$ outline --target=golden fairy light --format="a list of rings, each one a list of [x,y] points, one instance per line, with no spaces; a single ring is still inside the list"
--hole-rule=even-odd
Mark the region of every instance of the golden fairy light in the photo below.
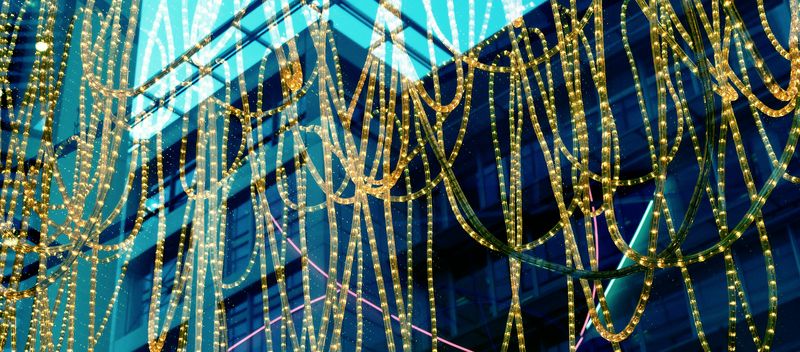
[[[67,29],[55,27],[63,10],[58,0],[42,1],[13,13],[10,0],[0,1],[0,97],[12,129],[1,136],[5,153],[0,184],[1,235],[0,345],[12,349],[95,349],[109,326],[136,245],[154,246],[151,295],[145,330],[151,351],[167,348],[169,330],[177,327],[178,350],[226,349],[236,342],[228,340],[224,297],[255,275],[260,283],[267,350],[341,350],[343,330],[354,331],[356,349],[364,342],[364,293],[377,293],[388,350],[414,350],[414,330],[426,325],[433,351],[444,341],[437,328],[433,244],[438,231],[433,204],[434,188],[443,190],[458,225],[480,245],[508,256],[511,300],[503,336],[502,350],[527,345],[520,296],[522,267],[530,266],[563,274],[566,285],[570,349],[578,349],[576,308],[585,304],[594,329],[618,351],[646,314],[656,271],[679,267],[697,340],[704,351],[710,350],[688,267],[720,255],[724,260],[729,308],[728,346],[734,349],[739,306],[756,347],[769,351],[775,332],[778,302],[776,270],[762,207],[779,182],[800,183],[800,178],[786,172],[800,134],[798,107],[800,76],[800,3],[791,0],[787,42],[778,41],[761,0],[754,6],[773,55],[791,68],[788,79],[775,76],[733,1],[665,3],[623,0],[619,15],[597,0],[584,10],[555,1],[550,4],[555,35],[550,37],[524,21],[519,1],[498,2],[511,15],[507,26],[464,52],[458,41],[473,43],[482,30],[475,20],[476,2],[447,1],[447,16],[428,16],[425,50],[446,47],[456,76],[444,83],[434,54],[424,83],[409,75],[411,63],[401,70],[391,64],[408,57],[408,40],[399,21],[403,1],[381,1],[359,76],[345,78],[340,64],[342,47],[329,20],[332,2],[301,0],[302,15],[287,17],[287,24],[267,26],[272,46],[261,54],[255,89],[248,88],[246,75],[231,75],[230,66],[243,64],[241,53],[212,61],[226,69],[224,87],[180,115],[179,157],[166,153],[165,133],[135,134],[136,125],[179,111],[165,100],[153,100],[154,108],[132,113],[132,101],[159,84],[172,84],[168,97],[182,87],[211,89],[213,66],[197,62],[195,56],[215,41],[208,34],[139,86],[130,81],[140,7],[138,1],[112,0],[107,8],[90,1],[78,8]],[[475,213],[454,170],[470,126],[476,77],[488,77],[488,131],[482,136],[492,143],[505,234],[493,234]],[[618,33],[624,51],[631,77],[641,119],[650,170],[643,176],[624,178],[618,120],[610,98],[606,42],[610,32]],[[236,181],[249,183],[250,208],[255,218],[255,242],[242,273],[231,279],[224,276],[228,201]],[[527,229],[523,225],[523,166],[533,162],[520,152],[527,143],[536,143],[546,166],[543,170],[559,215],[554,227]],[[749,229],[755,227],[765,264],[769,302],[766,326],[758,327],[730,247]],[[614,203],[625,187],[654,184],[644,250],[625,240]],[[618,326],[604,292],[604,281],[643,272],[642,287],[631,316]],[[8,77],[25,18],[35,17],[35,54],[24,92],[17,92]],[[304,306],[314,305],[312,277],[318,269],[325,279],[321,310],[304,309],[293,319],[286,266],[293,249],[301,257],[300,284]],[[688,206],[672,207],[667,182],[690,166],[675,164],[681,143],[695,156],[697,183]],[[708,247],[691,251],[682,248],[692,224],[701,202],[708,202],[717,234]],[[746,104],[768,160],[757,163],[747,152],[733,102]],[[740,172],[751,205],[739,220],[727,214],[725,173]],[[628,17],[639,11],[648,23],[650,57],[636,54],[629,43]],[[599,269],[597,240],[607,233],[619,253],[634,264],[615,270]],[[178,165],[178,180],[189,201],[167,214],[166,165]],[[174,276],[165,267],[167,227],[180,219]],[[425,288],[414,290],[414,234],[423,239]],[[173,43],[150,37],[142,67],[175,48]],[[782,146],[769,138],[767,119],[792,119]],[[101,233],[133,212],[135,223],[117,240],[101,240]],[[564,242],[564,259],[535,257],[532,251],[551,241]],[[686,85],[700,85],[705,114],[690,114]],[[169,20],[171,15],[188,19],[188,9],[173,15],[162,3],[159,17],[172,31],[191,30]],[[199,81],[171,82],[184,64],[198,66]],[[67,120],[76,125],[75,135],[59,145],[53,140]],[[648,94],[638,70],[652,67],[656,94]],[[292,21],[305,22],[310,49],[303,51]],[[322,237],[329,246],[326,258],[313,258],[308,249]],[[508,47],[488,59],[480,54],[503,36]],[[300,102],[319,107],[319,118],[304,120]],[[217,18],[214,6],[197,6],[194,18]],[[263,3],[274,13],[290,9],[288,0]],[[78,83],[64,80],[70,64],[82,72]],[[326,219],[327,234],[309,230],[320,217]],[[455,11],[469,11],[470,25],[457,24]],[[265,84],[276,62],[280,86]],[[55,114],[59,104],[75,104],[74,112]],[[265,147],[259,138],[272,132],[275,146]],[[239,26],[246,9],[242,5],[230,25]],[[754,178],[755,167],[770,169],[767,177]],[[266,131],[267,119],[279,121],[277,131]],[[457,127],[446,139],[443,129],[453,121]],[[355,306],[355,320],[345,320],[348,306]],[[270,204],[269,191],[279,194],[280,205]],[[41,138],[32,134],[33,125],[41,120]],[[32,278],[24,268],[32,262],[38,267]],[[77,313],[86,311],[88,324],[77,322]],[[433,14],[431,0],[421,0],[422,7]],[[534,131],[535,141],[522,138],[526,129]],[[619,16],[619,28],[611,28],[608,19]],[[233,139],[234,124],[242,126],[240,138]],[[364,274],[375,277],[375,286],[366,285]],[[109,294],[100,296],[98,286],[113,288]],[[271,312],[270,300],[278,300],[279,312]],[[735,160],[739,169],[728,168],[724,160]],[[64,102],[67,89],[78,101]],[[234,38],[238,50],[244,45],[240,35]],[[344,79],[356,81],[347,93]],[[144,226],[150,212],[156,225]],[[388,258],[382,258],[378,248],[388,248]],[[527,241],[524,232],[541,234]],[[670,243],[659,250],[659,238]],[[453,82],[454,92],[441,88]]]

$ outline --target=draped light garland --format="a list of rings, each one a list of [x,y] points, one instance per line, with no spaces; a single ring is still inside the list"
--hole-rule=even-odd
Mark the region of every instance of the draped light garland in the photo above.
[[[525,23],[519,2],[502,1],[510,24],[467,52],[460,52],[455,10],[475,12],[475,2],[447,1],[452,40],[447,40],[437,20],[428,15],[427,40],[432,53],[434,37],[449,49],[455,71],[455,93],[446,97],[435,61],[426,84],[415,82],[390,67],[391,57],[366,56],[355,88],[345,89],[338,44],[328,19],[331,2],[301,1],[319,15],[308,23],[311,50],[302,57],[291,25],[282,28],[289,40],[262,58],[255,93],[246,91],[245,76],[230,78],[224,89],[181,117],[180,157],[169,161],[161,132],[148,139],[131,138],[129,131],[154,113],[131,114],[130,100],[158,83],[215,39],[208,35],[140,87],[129,83],[140,2],[111,0],[107,9],[87,0],[66,30],[55,28],[61,4],[55,0],[36,2],[12,14],[12,0],[0,3],[0,99],[11,130],[2,134],[3,162],[0,196],[2,250],[0,254],[1,296],[0,345],[12,349],[71,350],[82,346],[92,351],[107,328],[136,242],[155,242],[153,283],[146,329],[150,350],[227,349],[225,293],[240,287],[251,273],[260,277],[267,350],[341,350],[347,307],[354,305],[357,349],[363,344],[364,292],[377,292],[388,350],[413,350],[413,323],[429,326],[434,351],[439,346],[434,285],[433,241],[437,235],[432,190],[443,189],[458,225],[479,244],[509,257],[511,301],[501,349],[526,346],[520,299],[522,267],[528,265],[562,274],[566,282],[570,349],[577,349],[576,311],[582,296],[594,328],[618,350],[644,316],[657,270],[679,267],[700,347],[710,351],[688,267],[720,255],[724,258],[729,308],[728,348],[736,348],[737,308],[741,307],[754,344],[763,352],[770,349],[775,331],[778,303],[776,271],[762,208],[779,181],[800,183],[800,178],[786,172],[800,132],[797,104],[800,79],[800,3],[790,0],[788,41],[781,44],[771,28],[762,0],[747,10],[757,12],[768,43],[790,69],[788,79],[777,78],[755,44],[734,1],[681,2],[679,10],[669,1],[622,0],[618,31],[628,63],[634,85],[650,160],[650,171],[641,177],[625,178],[616,116],[609,98],[606,52],[609,10],[598,0],[585,7],[551,1],[554,38]],[[476,75],[488,76],[489,132],[495,158],[505,234],[493,233],[475,213],[453,169],[468,133]],[[242,276],[223,280],[227,203],[239,169],[249,170],[250,206],[255,217],[255,243]],[[326,257],[325,293],[322,310],[303,309],[301,320],[293,320],[286,279],[287,248],[296,247],[300,256],[303,303],[312,305],[309,244],[321,237],[307,233],[311,214],[327,218],[329,251]],[[538,143],[554,199],[559,218],[552,229],[524,229],[522,169],[529,162],[520,153],[525,143]],[[756,325],[731,247],[752,226],[757,232],[767,273],[768,319],[764,328]],[[614,205],[620,189],[647,183],[654,185],[646,251],[635,250],[623,235]],[[174,274],[168,281],[164,266],[167,231],[165,163],[178,164],[180,183],[189,200],[183,211]],[[635,309],[625,325],[615,327],[603,280],[643,273],[643,283]],[[36,53],[24,93],[13,91],[9,76],[24,16],[36,16]],[[674,213],[665,190],[668,178],[688,174],[688,166],[672,163],[686,143],[696,159],[697,181],[682,215]],[[747,152],[733,104],[747,104],[768,160],[769,176],[759,183],[751,170],[756,162]],[[77,134],[58,146],[52,141],[64,90],[78,90]],[[692,251],[682,248],[702,203],[710,208],[718,235],[707,248]],[[423,236],[428,316],[414,314],[414,236]],[[751,204],[741,219],[728,219],[725,173],[740,172]],[[648,23],[650,56],[635,53],[628,41],[627,15],[639,10]],[[634,264],[614,270],[599,269],[599,235],[608,234],[619,252]],[[137,202],[134,226],[117,241],[100,241],[100,234],[120,219],[124,206]],[[396,53],[405,53],[403,33],[375,20],[371,50],[390,40]],[[157,226],[153,235],[143,235],[149,185],[158,185]],[[259,146],[266,119],[280,120],[274,156]],[[279,328],[271,325],[268,273],[275,273],[281,318]],[[774,144],[762,119],[792,119],[780,146]],[[532,252],[550,241],[563,241],[563,259],[535,257]],[[686,85],[699,85],[705,111],[690,113]],[[320,106],[318,121],[303,119],[296,103],[307,99]],[[279,66],[280,90],[266,86],[268,61]],[[656,94],[649,94],[637,70],[652,67]],[[80,63],[80,84],[64,82],[69,62]],[[275,187],[280,195],[283,216],[277,217],[266,193]],[[503,39],[508,49],[486,59],[484,48]],[[177,346],[166,346],[169,329],[179,325]],[[380,1],[382,8],[399,15],[400,1]],[[114,288],[108,299],[98,300],[98,284]],[[455,140],[446,140],[443,129],[455,120]],[[281,105],[268,108],[266,96],[281,96]],[[590,140],[591,123],[600,123],[599,139]],[[274,0],[265,5],[286,10],[290,2]],[[293,174],[282,163],[285,154],[293,155]],[[31,128],[43,120],[41,138],[32,137]],[[364,274],[375,276],[376,287],[365,287]],[[185,172],[190,154],[195,158],[194,174]],[[231,138],[233,122],[242,126],[241,136]],[[536,141],[523,139],[523,129],[533,129]],[[33,261],[38,268],[32,277],[23,269]],[[474,19],[467,27],[471,43],[476,32]],[[498,84],[507,92],[507,102],[499,101]],[[119,268],[112,277],[97,275],[109,268]],[[602,193],[601,199],[592,199],[591,185]],[[727,158],[735,158],[739,168],[731,170]],[[65,41],[55,40],[55,31],[64,31]],[[407,251],[405,264],[397,258],[400,250]],[[85,327],[78,321],[77,314],[87,314]],[[190,126],[196,126],[196,139],[189,139]],[[430,0],[423,0],[426,11],[433,13]],[[200,75],[210,75],[211,66],[203,66]],[[378,248],[388,248],[388,258],[382,258]],[[162,298],[164,284],[174,288]],[[275,178],[263,178],[273,166]],[[88,281],[87,296],[78,288]],[[310,194],[324,193],[321,203]],[[216,302],[208,313],[206,299]],[[529,232],[540,234],[526,243]]]

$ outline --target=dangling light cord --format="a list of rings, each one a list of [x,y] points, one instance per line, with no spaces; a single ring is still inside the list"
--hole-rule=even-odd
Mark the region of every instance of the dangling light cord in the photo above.
[[[596,252],[595,250],[595,256],[597,263],[600,260],[599,255],[600,250],[599,243],[598,225],[597,220],[597,215],[595,212],[595,207],[593,205],[591,206],[594,234]],[[576,344],[575,349],[579,347],[584,339],[584,334],[586,330],[589,325],[590,319],[590,314],[588,311],[583,325],[583,326],[579,335],[580,337]],[[596,296],[596,286],[593,286],[592,291],[592,295],[593,301]],[[589,199],[591,203],[593,200],[591,190],[589,192]]]

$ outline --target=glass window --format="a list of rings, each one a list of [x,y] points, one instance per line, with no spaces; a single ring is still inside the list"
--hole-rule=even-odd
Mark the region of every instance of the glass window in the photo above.
[[[234,210],[232,213],[227,239],[227,245],[225,263],[226,269],[225,274],[238,276],[247,267],[254,244],[252,240],[254,231],[253,226],[253,217],[250,210],[250,202],[245,202]]]
[[[342,6],[332,6],[329,12],[329,16],[336,31],[353,41],[362,48],[368,48],[373,37],[373,31],[372,24],[368,24],[357,18],[347,9]]]
[[[189,0],[183,1],[162,0],[142,2],[140,15],[140,22],[139,43],[144,44],[138,46],[137,57],[138,66],[142,70],[137,73],[135,83],[139,85],[154,75],[189,49],[214,30],[233,18],[234,14],[243,8],[249,2],[244,0]]]
[[[151,299],[153,284],[153,268],[151,263],[149,267],[145,272],[133,273],[129,282],[130,286],[128,308],[128,318],[125,330],[129,332],[136,329],[142,325],[144,317],[148,315]],[[166,262],[163,266],[160,305],[162,309],[169,303],[170,297],[174,283],[176,263],[176,257],[171,260]]]

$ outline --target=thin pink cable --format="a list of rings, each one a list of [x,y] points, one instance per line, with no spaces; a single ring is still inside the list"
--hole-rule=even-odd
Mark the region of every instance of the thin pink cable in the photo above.
[[[267,326],[265,325],[252,332],[228,348],[228,352],[234,349],[264,330]],[[436,338],[444,344],[465,352],[473,352],[472,350],[440,337]],[[329,279],[329,275],[313,261],[309,259],[308,262],[311,267],[327,279]],[[381,313],[384,311],[376,304],[362,297],[363,303]],[[432,338],[432,335],[429,331],[412,324],[412,329],[421,333]],[[287,240],[291,247],[300,255],[302,250],[287,236]],[[284,234],[283,229],[273,216],[270,214],[271,219],[281,234]],[[308,303],[313,304],[322,300],[327,296],[323,295],[312,300]],[[305,304],[301,304],[290,311],[294,313],[305,308]],[[273,325],[282,319],[282,315],[270,321],[268,325]],[[356,293],[349,289],[347,291],[349,296],[357,297]],[[391,318],[396,321],[400,321],[399,317],[393,314],[389,314]],[[342,284],[336,280],[336,284],[340,291]]]

